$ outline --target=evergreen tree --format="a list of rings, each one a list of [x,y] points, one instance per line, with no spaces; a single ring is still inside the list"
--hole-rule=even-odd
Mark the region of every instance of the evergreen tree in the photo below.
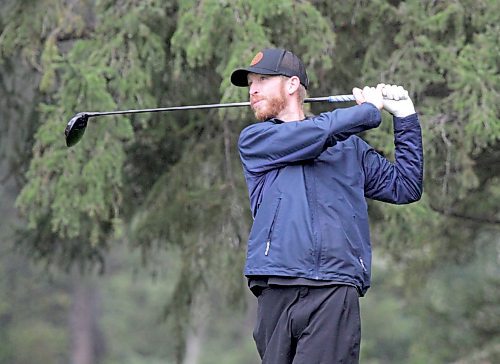
[[[408,88],[420,114],[424,130],[426,163],[423,200],[406,208],[370,202],[373,241],[400,270],[409,299],[417,289],[427,289],[425,277],[451,278],[442,271],[442,265],[475,263],[485,249],[480,237],[487,233],[496,244],[500,219],[499,160],[499,76],[500,4],[496,1],[392,1],[386,0],[347,2],[323,1],[204,1],[184,0],[165,2],[154,0],[20,1],[8,0],[0,4],[0,93],[1,137],[0,155],[9,157],[10,169],[23,186],[16,203],[28,224],[16,245],[34,258],[69,269],[76,263],[82,270],[105,265],[104,257],[112,245],[127,242],[141,250],[146,262],[159,249],[180,251],[180,273],[173,298],[166,311],[176,318],[180,338],[184,338],[192,306],[215,290],[230,303],[242,303],[244,248],[250,220],[247,197],[236,148],[239,131],[254,119],[247,110],[173,113],[91,119],[84,139],[70,150],[65,147],[62,133],[66,121],[77,112],[245,100],[245,90],[229,86],[230,71],[247,63],[260,48],[271,46],[289,48],[304,59],[311,79],[310,96],[350,92],[352,87],[381,82],[401,84]],[[381,152],[392,156],[392,125],[388,117],[380,128],[362,135]],[[460,359],[469,343],[461,343],[465,350],[445,355],[448,360]],[[432,344],[419,340],[422,350],[431,350]],[[331,107],[323,105],[311,107],[315,113]],[[178,362],[183,354],[183,341],[179,341]],[[30,102],[22,102],[31,92]],[[493,352],[485,342],[486,353]]]

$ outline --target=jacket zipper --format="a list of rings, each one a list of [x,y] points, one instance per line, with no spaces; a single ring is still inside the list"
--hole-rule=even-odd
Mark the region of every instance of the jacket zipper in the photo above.
[[[278,204],[271,224],[268,236],[266,241],[265,256],[268,256],[271,244],[271,239],[274,228],[276,222],[280,207],[281,203],[281,196],[278,200]]]
[[[308,178],[309,196],[313,198],[310,199],[311,207],[311,213],[313,221],[312,222],[313,234],[316,242],[315,247],[316,251],[315,258],[315,279],[319,279],[321,256],[322,245],[321,228],[320,229],[321,224],[319,220],[319,215],[317,200],[316,180],[314,175],[311,171],[314,169],[314,165],[311,165],[310,168],[311,172],[309,174],[310,178]]]
[[[358,258],[364,272],[366,273],[367,271],[366,267],[362,258],[363,257],[360,257]]]

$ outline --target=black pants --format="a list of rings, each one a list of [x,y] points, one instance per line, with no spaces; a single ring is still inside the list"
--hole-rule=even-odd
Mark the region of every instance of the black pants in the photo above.
[[[254,332],[254,338],[263,364],[309,364],[358,363],[361,334],[360,322],[359,299],[356,287],[340,285],[324,287],[294,286],[271,286],[263,290],[258,299],[258,309],[257,320]]]

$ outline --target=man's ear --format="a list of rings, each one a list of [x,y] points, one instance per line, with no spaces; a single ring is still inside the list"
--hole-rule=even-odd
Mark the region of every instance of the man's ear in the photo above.
[[[300,86],[300,80],[297,76],[293,76],[289,78],[287,87],[287,91],[290,95],[297,91]]]

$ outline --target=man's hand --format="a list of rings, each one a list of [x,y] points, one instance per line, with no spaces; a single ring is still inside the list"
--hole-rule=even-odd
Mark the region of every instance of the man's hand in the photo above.
[[[371,103],[377,107],[380,111],[384,107],[383,100],[382,90],[383,84],[379,84],[376,88],[372,87],[365,86],[362,90],[359,88],[353,88],[352,91],[358,105],[367,102]]]
[[[393,115],[397,117],[405,117],[415,113],[415,109],[411,99],[410,98],[407,91],[401,86],[380,84],[376,87],[382,86],[383,104],[383,108]]]

